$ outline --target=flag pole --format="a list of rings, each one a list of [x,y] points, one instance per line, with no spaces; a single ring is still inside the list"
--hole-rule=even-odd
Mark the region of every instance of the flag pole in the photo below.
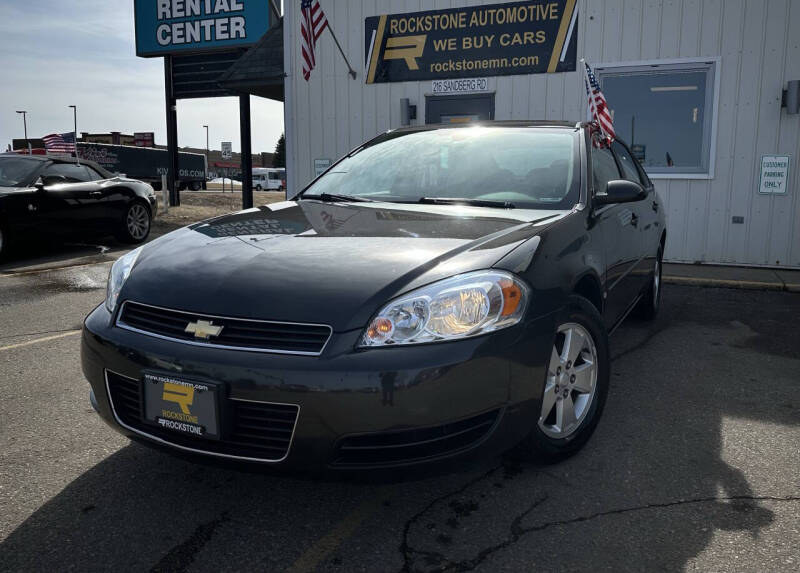
[[[587,115],[590,115],[590,121],[593,121],[594,119],[592,111],[592,96],[590,92],[590,85],[587,68],[586,67],[586,62],[584,58],[579,59],[582,69],[584,73],[584,80],[586,89],[587,99]]]
[[[356,73],[350,64],[348,59],[343,50],[329,22],[328,21],[327,28],[331,34],[337,47],[339,50],[349,70],[349,75],[354,79],[356,79]]]

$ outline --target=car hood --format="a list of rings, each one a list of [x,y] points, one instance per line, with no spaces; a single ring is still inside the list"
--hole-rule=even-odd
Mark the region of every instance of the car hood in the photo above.
[[[34,193],[37,191],[36,188],[30,187],[14,187],[0,186],[0,196],[12,195],[16,195],[22,193]]]
[[[217,315],[295,322],[325,323],[340,331],[363,327],[380,306],[404,291],[459,273],[489,267],[548,224],[564,215],[565,211],[507,210],[474,207],[367,203],[335,204],[309,200],[283,202],[248,210],[195,224],[164,236],[144,247],[121,293],[121,298],[163,307]]]

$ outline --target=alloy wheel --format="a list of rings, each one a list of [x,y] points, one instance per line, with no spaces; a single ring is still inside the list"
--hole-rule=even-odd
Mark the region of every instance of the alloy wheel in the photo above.
[[[132,238],[136,240],[140,240],[146,237],[150,227],[149,215],[145,207],[137,203],[131,206],[128,211],[126,222],[128,230]]]
[[[577,323],[564,323],[558,329],[549,364],[538,425],[544,434],[551,438],[558,439],[566,438],[575,432],[588,413],[595,396],[597,385],[597,352],[594,340],[586,328]]]

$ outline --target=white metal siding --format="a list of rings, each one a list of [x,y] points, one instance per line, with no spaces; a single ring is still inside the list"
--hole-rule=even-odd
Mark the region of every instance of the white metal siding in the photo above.
[[[800,0],[579,0],[578,58],[584,57],[592,64],[689,57],[720,57],[720,85],[714,178],[705,180],[689,179],[655,180],[668,215],[668,242],[666,258],[673,261],[770,265],[800,267],[800,161],[800,116],[790,116],[780,109],[781,91],[788,80],[800,78]],[[313,178],[313,158],[336,159],[365,140],[400,124],[400,99],[407,96],[417,107],[417,125],[425,122],[425,95],[430,92],[430,81],[364,85],[364,18],[377,15],[486,4],[475,0],[319,0],[359,77],[353,81],[328,32],[324,33],[318,44],[318,65],[308,83],[302,79],[299,55],[299,2],[286,2],[285,32],[287,170],[291,194]],[[585,94],[579,72],[522,76],[497,76],[489,79],[490,90],[495,91],[495,119],[584,119]],[[788,195],[781,196],[757,194],[761,154],[790,155]],[[732,225],[732,216],[744,216],[745,224]]]

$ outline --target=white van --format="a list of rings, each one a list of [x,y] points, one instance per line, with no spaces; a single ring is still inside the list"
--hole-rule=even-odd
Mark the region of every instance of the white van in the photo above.
[[[284,190],[286,176],[284,168],[254,168],[252,185],[254,189],[259,191],[266,190]]]

